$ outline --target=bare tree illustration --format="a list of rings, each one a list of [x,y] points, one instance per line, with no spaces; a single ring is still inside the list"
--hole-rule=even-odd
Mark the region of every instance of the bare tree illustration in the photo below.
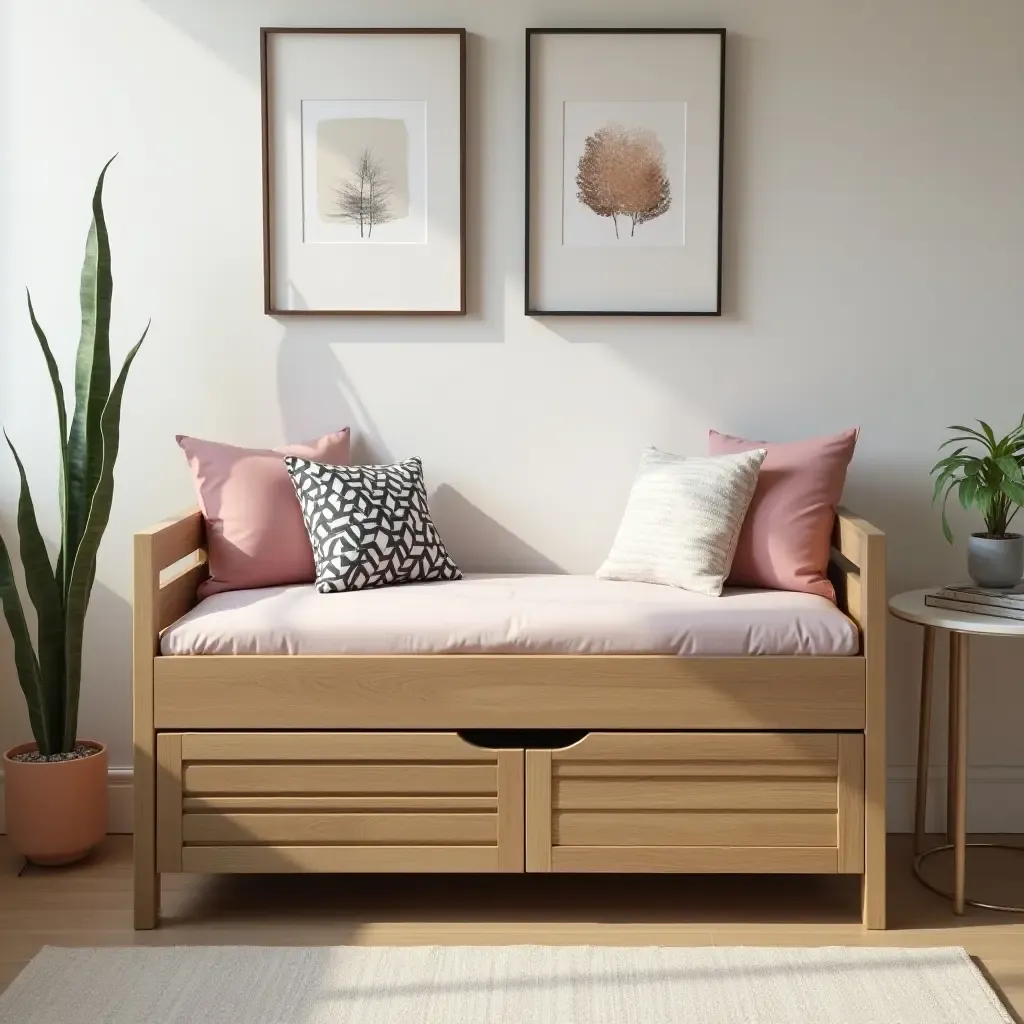
[[[338,214],[341,218],[359,225],[361,238],[371,238],[374,225],[385,223],[393,219],[391,202],[395,189],[381,161],[375,157],[371,148],[367,147],[361,153],[353,177],[343,181],[340,188],[335,189]]]
[[[601,128],[585,140],[583,153],[578,164],[576,182],[578,188],[577,199],[597,215],[612,218],[616,238],[620,238],[618,216],[626,217],[631,221],[630,236],[634,236],[637,227],[664,214],[672,206],[671,185],[667,172],[664,148],[654,132],[646,129],[627,129],[619,125],[611,124]]]

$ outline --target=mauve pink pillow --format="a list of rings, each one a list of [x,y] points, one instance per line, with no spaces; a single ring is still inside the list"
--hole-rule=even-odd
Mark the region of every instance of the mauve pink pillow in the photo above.
[[[833,436],[788,443],[770,443],[748,440],[712,431],[708,434],[710,455],[731,454],[764,447],[768,453],[761,467],[755,493],[743,524],[727,586],[776,589],[816,594],[835,601],[835,590],[826,576],[836,507],[841,500],[848,466],[852,458],[858,435],[856,427]]]
[[[210,577],[199,588],[200,598],[227,591],[314,581],[315,569],[311,546],[297,497],[281,457],[291,455],[333,465],[347,465],[350,453],[350,430],[346,428],[318,439],[271,450],[245,448],[179,435],[176,439],[186,456],[193,475],[200,506],[205,519]]]

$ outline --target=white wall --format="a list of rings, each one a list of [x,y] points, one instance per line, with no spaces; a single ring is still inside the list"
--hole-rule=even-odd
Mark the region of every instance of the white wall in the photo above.
[[[115,259],[117,352],[124,352],[150,315],[155,325],[128,387],[116,502],[101,557],[88,637],[81,733],[110,740],[114,766],[130,764],[130,533],[190,502],[190,483],[172,435],[179,432],[266,446],[352,423],[362,433],[364,456],[424,458],[442,531],[465,566],[593,571],[609,545],[642,446],[698,453],[708,426],[777,440],[863,426],[846,500],[889,532],[893,591],[961,576],[966,518],[956,518],[961,544],[947,549],[930,506],[927,473],[947,423],[982,415],[1005,429],[1021,412],[1024,233],[1024,5],[1012,0],[377,0],[5,0],[0,18],[0,418],[28,461],[49,537],[56,537],[53,412],[46,375],[23,310],[27,283],[68,374],[77,337],[77,276],[95,173],[115,150],[107,203]],[[464,25],[470,30],[470,317],[456,321],[275,321],[262,315],[258,27],[262,24]],[[725,26],[729,29],[725,310],[721,320],[528,320],[522,314],[523,28],[562,25]],[[1016,665],[1023,648],[987,640],[975,647],[971,754],[998,825],[1024,828],[1024,695]],[[918,637],[898,625],[892,630],[890,755],[897,803],[903,807],[912,762]],[[0,745],[27,735],[4,630],[0,630]],[[17,494],[11,461],[0,453],[0,526],[11,539]]]

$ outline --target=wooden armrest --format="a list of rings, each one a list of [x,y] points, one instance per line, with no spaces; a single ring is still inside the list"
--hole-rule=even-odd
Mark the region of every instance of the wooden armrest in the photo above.
[[[876,567],[870,563],[885,562],[885,536],[883,532],[864,519],[844,507],[839,507],[837,511],[833,545],[840,554],[855,567],[864,572]]]
[[[199,510],[194,509],[134,533],[134,596],[136,641],[154,648],[160,632],[196,604],[198,586],[207,576],[204,521]],[[188,559],[188,563],[170,579],[161,580],[161,571]]]
[[[201,512],[197,508],[164,520],[152,526],[134,533],[134,549],[136,560],[142,557],[149,562],[150,569],[157,573],[196,552],[205,549],[205,530]]]
[[[886,849],[886,671],[887,590],[885,537],[882,531],[845,508],[838,508],[833,543],[840,557],[833,560],[833,572],[841,585],[839,589],[840,606],[859,626],[862,638],[862,652],[865,662],[865,708],[863,789],[865,824],[865,872],[862,883],[862,910],[865,927],[885,928]]]

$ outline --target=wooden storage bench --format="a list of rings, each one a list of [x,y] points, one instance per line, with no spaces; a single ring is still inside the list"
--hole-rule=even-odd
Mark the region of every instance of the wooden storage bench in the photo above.
[[[885,556],[883,535],[858,517],[840,511],[835,530],[833,572],[842,607],[860,628],[860,653],[850,656],[683,657],[664,655],[160,655],[160,633],[196,604],[196,588],[205,576],[203,522],[196,512],[136,534],[134,687],[136,823],[135,921],[139,929],[156,926],[162,872],[724,872],[847,873],[861,876],[865,926],[885,925]]]

